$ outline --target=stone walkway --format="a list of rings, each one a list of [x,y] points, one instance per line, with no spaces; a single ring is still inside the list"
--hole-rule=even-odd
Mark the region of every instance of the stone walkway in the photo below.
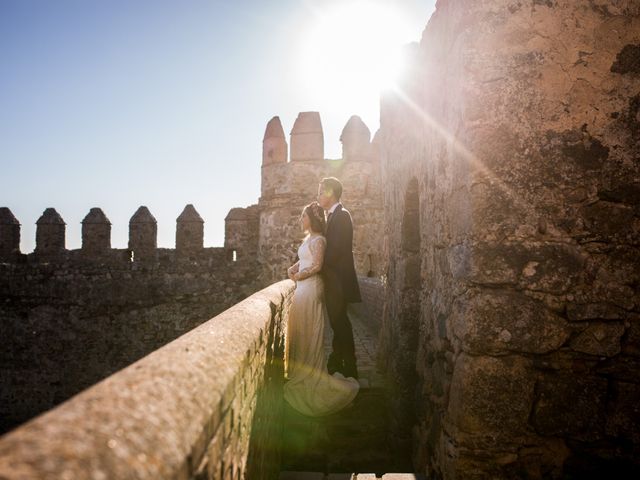
[[[424,480],[424,476],[408,473],[388,473],[378,477],[374,474],[367,473],[363,474],[349,473],[331,473],[326,475],[318,472],[284,472],[280,474],[279,480],[375,480],[379,479],[386,480]]]
[[[318,418],[304,416],[295,411],[285,402],[283,433],[283,449],[280,480],[373,480],[380,478],[387,480],[411,480],[424,478],[410,473],[399,474],[390,472],[410,472],[412,468],[408,452],[391,452],[389,440],[389,396],[383,374],[376,369],[376,351],[377,335],[355,309],[349,313],[353,328],[359,378],[361,389],[353,403],[343,410],[335,414]],[[327,358],[331,350],[332,329],[327,324],[324,341]]]
[[[376,369],[376,352],[377,336],[358,314],[357,309],[350,309],[348,314],[352,324],[356,354],[358,371],[361,388],[386,388],[383,374]],[[325,329],[324,344],[327,359],[331,351],[332,330],[328,324]]]

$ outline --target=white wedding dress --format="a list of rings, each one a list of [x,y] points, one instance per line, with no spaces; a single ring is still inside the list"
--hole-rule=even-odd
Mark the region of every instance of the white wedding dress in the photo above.
[[[324,347],[324,331],[328,318],[324,298],[323,280],[319,274],[322,266],[327,239],[320,235],[308,236],[298,249],[300,279],[298,280],[290,309],[285,338],[285,374],[288,379],[284,386],[284,396],[287,402],[300,413],[310,416],[319,416],[333,413],[347,406],[356,396],[359,390],[359,383],[354,377],[345,378],[339,371],[331,375],[327,371]]]

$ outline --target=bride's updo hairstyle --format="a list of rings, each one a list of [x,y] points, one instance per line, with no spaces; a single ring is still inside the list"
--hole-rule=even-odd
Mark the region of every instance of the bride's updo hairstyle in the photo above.
[[[319,233],[324,234],[325,232],[326,224],[324,214],[324,210],[318,203],[314,201],[304,207],[303,212],[303,216],[306,212],[310,220],[310,226],[313,231]]]

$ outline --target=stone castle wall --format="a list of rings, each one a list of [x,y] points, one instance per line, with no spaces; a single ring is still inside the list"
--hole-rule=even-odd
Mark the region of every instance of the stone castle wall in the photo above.
[[[92,209],[83,223],[83,241],[81,250],[64,250],[64,222],[54,209],[47,209],[38,223],[36,250],[28,255],[19,253],[19,224],[7,209],[0,211],[0,233],[11,241],[3,244],[4,257],[0,264],[0,336],[3,346],[0,352],[0,432],[4,432],[61,402],[164,345],[246,297],[257,289],[255,258],[238,247],[236,262],[227,248],[202,248],[202,221],[191,205],[187,207],[177,222],[176,249],[155,248],[155,223],[146,207],[141,207],[131,220],[129,249],[110,249],[110,223],[101,209]]]
[[[420,43],[407,51],[412,59],[402,90],[382,99],[379,138],[384,199],[385,234],[388,239],[387,299],[380,341],[396,393],[395,417],[396,439],[413,447],[415,468],[434,478],[626,478],[639,471],[640,445],[640,334],[640,143],[640,4],[632,1],[439,1]]]
[[[282,440],[284,331],[294,285],[289,279],[258,292],[141,359],[87,389],[55,408],[35,418],[0,438],[0,479],[42,478],[55,479],[114,478],[158,479],[163,478],[197,479],[212,478],[224,480],[278,478]]]

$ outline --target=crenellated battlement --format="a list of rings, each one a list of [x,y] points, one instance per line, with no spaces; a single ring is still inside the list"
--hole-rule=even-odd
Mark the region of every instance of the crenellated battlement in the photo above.
[[[224,261],[226,259],[234,261],[240,258],[239,251],[247,252],[247,238],[251,237],[244,222],[239,222],[230,214],[227,219],[226,233],[235,238],[225,240],[225,247],[204,248],[204,221],[192,204],[188,204],[176,220],[176,245],[175,249],[157,247],[157,221],[146,206],[140,206],[129,220],[129,230],[128,247],[124,249],[111,248],[111,222],[101,208],[97,207],[92,208],[82,221],[82,244],[80,249],[70,250],[66,249],[66,222],[55,208],[46,208],[36,223],[36,247],[32,253],[27,254],[20,252],[20,223],[8,207],[0,207],[0,261],[11,263],[23,263],[27,258],[29,262],[47,261],[99,260],[103,262],[107,260],[133,262],[171,261],[175,259],[208,260]],[[239,237],[235,232],[240,228],[245,232]]]
[[[349,202],[361,202],[365,198],[379,200],[381,194],[368,187],[377,182],[379,175],[375,149],[369,129],[358,115],[351,116],[339,136],[342,144],[342,159],[325,159],[324,154],[324,137],[320,114],[316,112],[300,112],[290,133],[290,153],[287,157],[288,147],[280,119],[276,115],[267,123],[263,143],[262,179],[260,205],[269,205],[298,203],[302,200],[312,201],[315,197],[318,181],[325,176],[337,176],[345,185],[344,199]]]
[[[280,279],[295,256],[295,252],[301,238],[299,219],[302,207],[316,199],[318,184],[323,177],[334,176],[340,179],[344,188],[341,201],[350,212],[354,222],[354,255],[358,274],[376,276],[383,274],[385,266],[381,254],[382,190],[380,186],[380,167],[375,145],[371,140],[371,132],[359,116],[351,115],[341,133],[342,159],[324,159],[324,136],[320,112],[300,112],[297,117],[290,133],[290,151],[288,146],[280,119],[276,115],[267,123],[263,141],[263,152],[261,194],[259,201],[259,235],[258,256],[264,267],[263,272],[266,282]]]

